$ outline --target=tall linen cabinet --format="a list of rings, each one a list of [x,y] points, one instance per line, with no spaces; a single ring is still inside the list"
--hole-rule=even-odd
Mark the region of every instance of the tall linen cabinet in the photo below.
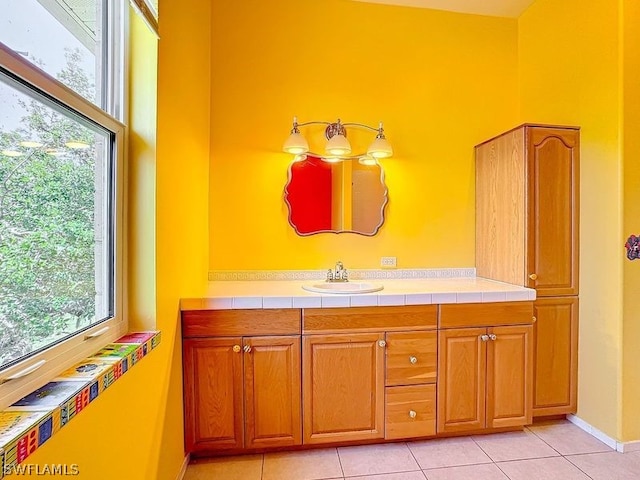
[[[579,128],[525,124],[476,146],[476,264],[478,276],[537,289],[537,299],[534,304],[534,364],[533,417],[575,413],[577,406],[579,219]]]

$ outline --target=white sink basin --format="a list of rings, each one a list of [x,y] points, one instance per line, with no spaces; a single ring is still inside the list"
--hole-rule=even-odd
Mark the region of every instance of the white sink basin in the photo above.
[[[383,289],[383,285],[367,282],[354,282],[351,281],[347,282],[337,282],[333,283],[329,282],[318,283],[309,285],[303,285],[302,288],[308,291],[319,293],[346,294],[354,294],[369,293],[379,291]]]

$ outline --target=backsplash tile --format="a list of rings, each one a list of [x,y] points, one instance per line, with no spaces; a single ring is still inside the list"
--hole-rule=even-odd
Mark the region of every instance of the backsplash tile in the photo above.
[[[405,279],[438,278],[470,278],[476,276],[476,268],[456,268],[452,269],[389,269],[385,270],[377,269],[348,269],[349,279],[358,280]],[[209,271],[208,281],[265,281],[286,280],[290,281],[303,280],[324,280],[326,276],[326,270],[273,270],[221,271]]]

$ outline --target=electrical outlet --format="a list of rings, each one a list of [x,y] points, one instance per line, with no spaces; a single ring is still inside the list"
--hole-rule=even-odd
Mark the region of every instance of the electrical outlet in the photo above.
[[[396,257],[381,257],[380,263],[381,267],[386,268],[396,268],[397,266],[397,261]]]

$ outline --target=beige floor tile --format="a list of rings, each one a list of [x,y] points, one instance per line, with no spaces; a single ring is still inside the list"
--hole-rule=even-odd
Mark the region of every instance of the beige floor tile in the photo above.
[[[589,477],[568,461],[561,457],[553,457],[549,458],[545,458],[498,463],[499,468],[512,480],[589,480]]]
[[[594,437],[568,421],[560,421],[558,422],[538,424],[528,427],[531,431],[561,454],[566,455],[602,452],[610,452],[612,449]]]
[[[565,457],[594,480],[636,480],[640,479],[640,455],[633,453],[623,454],[616,452],[610,452],[606,453],[599,453],[571,456]]]
[[[530,431],[525,430],[523,431],[477,436],[472,437],[475,441],[486,454],[495,462],[547,457],[554,456],[559,456],[559,453],[550,447]]]
[[[245,456],[223,457],[212,459],[194,460],[188,467],[183,480],[211,480],[215,479],[236,480],[261,480],[262,475],[263,455],[249,455]]]
[[[375,475],[367,476],[349,477],[349,480],[425,480],[425,475],[420,471],[410,472],[396,473]]]
[[[472,465],[446,468],[429,470],[425,470],[424,472],[428,480],[509,480],[500,470],[495,464],[484,464],[482,465]]]
[[[427,469],[487,463],[492,463],[491,459],[481,450],[471,437],[457,437],[455,438],[437,439],[407,443],[410,449],[422,469]]]
[[[303,451],[270,453],[265,454],[262,480],[312,480],[336,478],[342,478],[343,475],[336,448],[312,450]]]
[[[365,446],[343,447],[338,448],[341,464],[345,477],[362,476],[386,473],[393,473],[419,470],[419,467],[405,443],[393,443],[395,444],[371,445]]]

